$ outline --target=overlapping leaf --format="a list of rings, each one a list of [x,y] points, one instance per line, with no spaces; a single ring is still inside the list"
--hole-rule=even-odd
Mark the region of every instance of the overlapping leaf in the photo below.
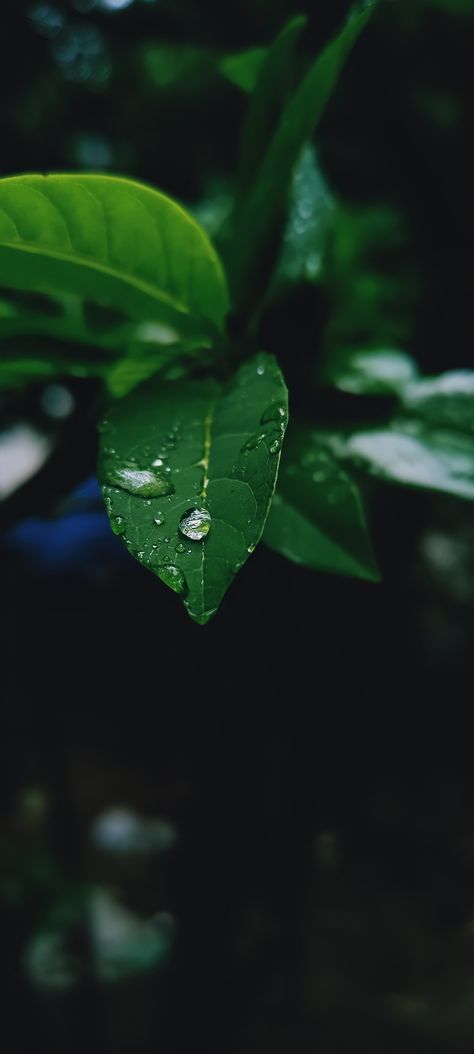
[[[80,175],[16,176],[0,180],[0,339],[37,335],[92,346],[121,354],[132,345],[166,348],[169,359],[179,347],[208,346],[222,328],[228,306],[227,288],[219,258],[198,223],[172,200],[144,185],[117,177]]]
[[[291,429],[287,439],[280,469],[277,487],[265,528],[264,541],[273,549],[297,563],[319,570],[376,581],[379,577],[360,493],[356,484],[342,467],[316,431],[305,428]]]

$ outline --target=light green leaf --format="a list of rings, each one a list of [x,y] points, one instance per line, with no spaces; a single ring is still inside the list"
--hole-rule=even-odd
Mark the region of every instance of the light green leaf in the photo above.
[[[267,49],[260,47],[255,47],[227,55],[219,62],[219,69],[228,80],[244,91],[250,93],[255,87],[258,75],[264,59],[267,53]]]
[[[474,435],[474,371],[459,370],[444,373],[436,377],[418,379],[407,385],[402,393],[402,406],[406,413],[424,421],[428,426],[436,428],[446,428]]]
[[[227,287],[219,259],[203,230],[178,204],[147,186],[120,177],[81,175],[22,176],[0,179],[0,336],[45,335],[121,352],[143,339],[142,328],[155,324],[157,345],[167,347],[170,359],[177,344],[209,346],[223,326],[228,307]]]
[[[237,205],[233,221],[230,243],[233,251],[229,254],[229,275],[237,311],[245,314],[249,312],[261,294],[284,222],[292,171],[303,146],[312,136],[333,91],[345,60],[369,18],[373,5],[350,15],[338,36],[319,54],[283,109],[272,139],[256,175],[252,164],[247,167],[252,180],[243,179],[248,192]]]
[[[344,439],[336,440],[334,447],[339,456],[359,470],[367,472],[389,483],[432,490],[474,500],[474,438],[448,431],[430,430],[417,421],[404,422],[398,420],[391,428],[357,432]]]
[[[330,355],[320,374],[320,383],[337,388],[342,391],[352,394],[371,395],[381,395],[400,394],[417,375],[417,368],[413,359],[407,354],[399,350],[388,348],[376,348],[364,350],[348,350]]]
[[[297,563],[319,570],[375,581],[379,578],[359,489],[315,431],[308,429],[291,430],[286,441],[280,469],[277,488],[264,531],[264,540],[269,547]]]
[[[226,386],[207,380],[163,382],[149,381],[113,406],[101,429],[100,476],[113,531],[122,535],[131,553],[182,597],[191,617],[200,624],[206,623],[216,611],[229,585],[260,539],[275,485],[287,415],[287,392],[280,372],[273,357],[261,354],[241,367]]]

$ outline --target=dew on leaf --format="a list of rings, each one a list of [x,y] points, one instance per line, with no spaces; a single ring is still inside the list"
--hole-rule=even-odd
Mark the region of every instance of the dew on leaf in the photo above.
[[[187,584],[185,576],[181,569],[172,564],[163,563],[154,568],[156,573],[164,583],[179,595],[184,595],[187,591]]]
[[[125,532],[126,528],[126,523],[125,519],[121,516],[113,516],[110,521],[111,529],[115,535],[121,535]]]
[[[175,490],[172,482],[161,474],[150,470],[139,469],[124,467],[112,467],[108,472],[108,480],[111,484],[140,497],[151,498],[171,494]]]
[[[154,523],[158,526],[164,525],[163,524],[165,519],[163,515],[162,514],[158,514],[154,519]]]
[[[190,508],[182,516],[180,520],[179,527],[180,532],[187,538],[198,541],[204,539],[208,534],[211,527],[211,516],[207,509],[201,508]]]
[[[282,422],[286,421],[286,410],[284,405],[280,403],[272,403],[266,408],[261,417],[261,423],[263,424],[275,421]]]
[[[186,547],[182,542],[178,542],[176,546],[175,545],[175,550],[176,552],[181,554],[185,552],[186,551]]]

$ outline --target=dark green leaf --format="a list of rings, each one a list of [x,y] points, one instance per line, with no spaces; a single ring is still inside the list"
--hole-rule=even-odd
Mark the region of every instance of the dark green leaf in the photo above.
[[[259,69],[254,90],[250,100],[242,134],[238,183],[240,197],[245,195],[252,185],[260,165],[277,127],[280,116],[294,84],[294,52],[299,38],[307,20],[301,15],[290,21],[283,29],[265,55]]]
[[[237,206],[232,226],[229,270],[236,310],[247,314],[262,292],[262,283],[266,281],[284,221],[292,171],[303,146],[311,137],[337,82],[340,71],[350,51],[370,16],[372,5],[357,13],[352,13],[340,33],[318,56],[284,108],[270,144],[256,175],[252,168],[252,183],[247,194]]]
[[[190,215],[168,198],[146,186],[119,177],[79,175],[21,176],[0,180],[0,285],[14,294],[0,315],[0,336],[9,337],[19,334],[38,334],[123,351],[132,342],[145,342],[167,347],[169,358],[178,342],[208,346],[222,327],[228,306],[227,287],[220,262],[207,237]],[[52,297],[57,301],[58,311],[52,314],[49,306]],[[97,325],[97,306],[102,309],[100,321]]]
[[[335,387],[348,393],[366,395],[382,395],[399,394],[417,375],[417,368],[415,362],[409,355],[399,350],[387,348],[361,350],[350,350],[330,355],[322,371],[319,379],[322,384]]]
[[[315,569],[376,581],[379,577],[358,487],[323,443],[318,433],[309,429],[290,430],[285,446],[277,486],[265,528],[264,539],[269,546],[292,560]]]
[[[424,421],[429,426],[435,428],[445,428],[473,435],[474,431],[474,371],[460,370],[445,373],[437,377],[418,379],[407,385],[402,394],[402,404],[406,413]]]
[[[390,428],[355,433],[335,444],[336,451],[348,463],[387,482],[448,493],[474,501],[474,438],[448,431],[432,431],[416,421],[407,422],[399,421]]]
[[[213,616],[233,578],[253,550],[262,533],[275,484],[287,414],[287,392],[279,370],[272,356],[262,355],[242,366],[226,386],[210,381],[147,382],[113,407],[102,431],[100,474],[112,528],[123,537],[132,554],[182,597],[191,617],[203,625]],[[205,532],[209,515],[211,528],[200,540],[180,528],[183,516],[196,509]]]
[[[272,287],[276,289],[282,284],[302,282],[317,282],[320,276],[333,207],[333,202],[318,165],[314,148],[308,143],[303,149],[293,172],[289,216],[283,237],[282,250],[273,278]]]
[[[258,75],[264,59],[267,53],[267,48],[256,47],[228,55],[220,61],[219,67],[224,76],[238,87],[247,92],[251,92],[255,87]]]

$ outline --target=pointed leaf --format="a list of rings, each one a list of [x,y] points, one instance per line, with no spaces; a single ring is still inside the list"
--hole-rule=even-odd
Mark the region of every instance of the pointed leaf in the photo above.
[[[374,581],[379,578],[359,489],[315,431],[308,429],[292,429],[287,438],[280,468],[278,483],[265,528],[264,540],[269,547],[297,563],[316,569]]]
[[[213,616],[234,576],[256,546],[262,533],[276,481],[282,441],[287,419],[287,394],[283,379],[273,357],[263,354],[242,366],[226,386],[210,381],[147,382],[113,407],[102,427],[100,475],[113,530],[122,535],[131,553],[182,597],[191,617],[203,625]]]
[[[262,285],[266,281],[284,221],[292,172],[303,145],[310,139],[332,94],[345,60],[367,22],[374,4],[357,13],[352,12],[339,34],[317,57],[282,111],[274,136],[246,196],[237,206],[233,221],[229,265],[230,280],[236,309],[239,313],[249,314],[262,292]]]
[[[250,93],[255,87],[260,68],[267,53],[267,49],[260,47],[255,47],[227,55],[219,63],[219,69],[226,78],[244,91]]]

